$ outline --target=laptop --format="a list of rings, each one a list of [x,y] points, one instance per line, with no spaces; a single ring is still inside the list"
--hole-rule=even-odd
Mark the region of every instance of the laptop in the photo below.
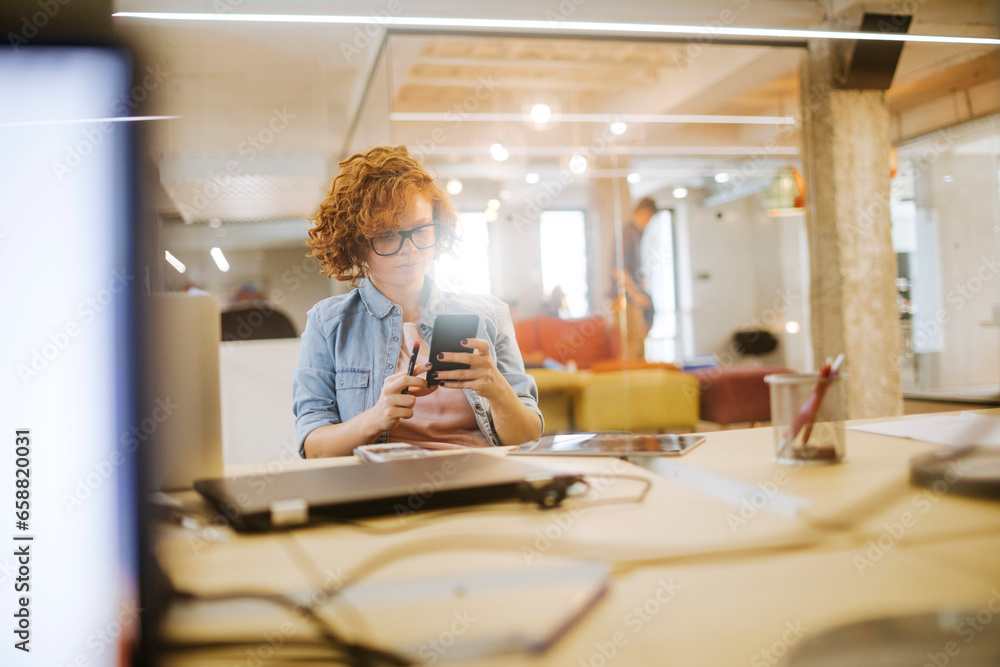
[[[403,517],[419,511],[509,500],[534,502],[543,507],[554,507],[561,503],[570,487],[583,479],[583,474],[556,472],[523,462],[469,450],[432,457],[392,461],[375,464],[360,464],[239,477],[196,480],[193,487],[216,508],[236,531],[251,532],[299,526],[328,519],[346,519],[392,515]]]

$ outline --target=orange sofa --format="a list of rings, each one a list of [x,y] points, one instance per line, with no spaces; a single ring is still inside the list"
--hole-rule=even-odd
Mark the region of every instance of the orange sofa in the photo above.
[[[540,367],[544,359],[550,358],[566,366],[571,360],[580,369],[589,369],[596,362],[614,359],[620,356],[620,341],[617,329],[609,326],[603,316],[596,315],[577,319],[564,319],[544,316],[520,320],[514,324],[515,335],[523,358],[528,366]]]

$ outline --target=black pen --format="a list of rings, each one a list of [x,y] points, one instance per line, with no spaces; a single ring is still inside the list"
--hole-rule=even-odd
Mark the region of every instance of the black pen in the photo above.
[[[412,376],[414,371],[418,353],[420,346],[419,342],[415,342],[414,344],[409,362],[407,373],[407,376]],[[404,394],[408,394],[408,387],[405,387],[401,393]]]

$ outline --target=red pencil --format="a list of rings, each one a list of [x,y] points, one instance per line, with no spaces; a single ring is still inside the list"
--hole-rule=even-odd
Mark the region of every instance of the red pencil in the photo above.
[[[817,384],[813,395],[815,399],[807,417],[806,428],[803,438],[803,447],[807,444],[817,417],[820,405],[831,382],[829,381],[836,377],[840,366],[844,359],[844,354],[839,354],[832,364],[827,364],[821,370]]]

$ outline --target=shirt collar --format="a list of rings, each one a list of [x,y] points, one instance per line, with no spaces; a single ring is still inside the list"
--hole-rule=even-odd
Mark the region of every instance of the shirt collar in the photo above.
[[[380,319],[388,315],[396,304],[392,302],[373,285],[370,279],[366,278],[359,281],[359,289],[361,297],[369,312],[374,316]],[[442,308],[442,302],[441,293],[436,284],[429,276],[425,275],[422,289],[426,295],[425,305],[420,323],[432,326],[435,317]]]
[[[380,319],[389,314],[394,304],[386,297],[371,283],[370,279],[365,278],[360,281],[359,291],[362,299],[370,314]]]

